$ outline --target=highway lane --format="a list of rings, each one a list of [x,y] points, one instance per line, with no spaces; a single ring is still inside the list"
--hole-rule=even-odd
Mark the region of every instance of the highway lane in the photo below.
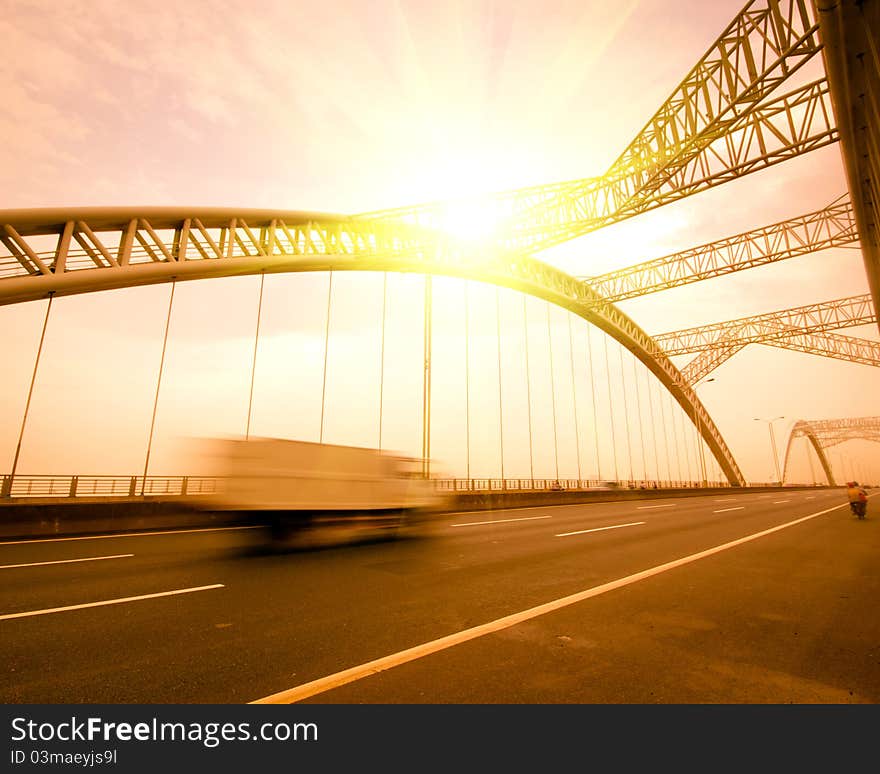
[[[189,532],[96,539],[0,544],[0,615],[40,614],[1,620],[4,679],[0,691],[4,702],[247,702],[731,541],[843,503],[841,491],[782,491],[770,494],[745,494],[454,514],[439,518],[432,538],[336,547],[318,551],[269,554],[255,550],[256,530]],[[805,701],[877,700],[880,641],[871,600],[862,599],[862,591],[878,591],[872,563],[880,544],[876,521],[856,522],[845,507],[652,578],[315,696],[311,701],[769,701],[766,675],[753,667],[769,652],[786,651],[810,665],[809,653],[732,623],[755,607],[757,620],[793,619],[820,631],[830,647],[850,629],[873,641],[874,655],[820,659],[848,680],[847,663],[859,664],[852,696],[832,678],[818,685]],[[726,646],[743,650],[725,682],[675,680],[679,670],[718,669],[711,649],[665,654],[656,628],[695,630],[692,621],[720,621],[695,631],[727,631]],[[820,599],[845,586],[847,604],[817,609],[806,587]],[[595,663],[597,631],[614,632],[614,646]],[[798,608],[784,613],[760,612],[761,600],[789,600]],[[39,611],[166,593],[185,592],[51,613]],[[711,573],[733,562],[746,565],[735,573]],[[545,660],[558,649],[567,655],[565,664]],[[808,566],[809,582],[791,580]],[[580,679],[591,663],[597,680]],[[655,596],[647,607],[636,601],[649,592]],[[712,604],[712,615],[689,608]]]

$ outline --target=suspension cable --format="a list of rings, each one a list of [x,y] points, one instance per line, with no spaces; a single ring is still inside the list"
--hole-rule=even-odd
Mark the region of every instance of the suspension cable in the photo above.
[[[152,443],[154,432],[160,388],[163,374],[165,357],[166,353],[176,281],[172,281],[168,307],[159,367],[157,378],[157,383],[152,412],[145,462],[141,491],[141,495],[145,496],[146,481],[151,452]]]
[[[388,282],[388,272],[383,272],[383,279],[382,306],[381,332],[380,355],[380,386],[379,405],[378,428],[378,443],[377,448],[382,450],[383,430],[384,388],[385,356],[386,329],[387,290]]]
[[[425,274],[424,279],[424,301],[423,308],[424,312],[423,331],[423,409],[422,446],[423,474],[426,479],[430,479],[431,467],[431,418],[432,368],[433,286],[431,274]]]
[[[816,479],[815,470],[812,459],[813,453],[810,447],[810,443],[805,444],[806,447],[807,457],[810,469],[812,483],[816,485]]]
[[[630,482],[634,481],[634,475],[632,453],[632,440],[630,432],[630,425],[624,373],[623,347],[618,344],[618,349],[620,368],[621,384],[621,388],[623,396],[625,425],[630,478]]]
[[[681,461],[681,457],[679,445],[677,429],[676,430],[675,404],[671,395],[672,394],[667,393],[667,399],[670,405],[670,414],[673,439],[676,463],[676,468],[678,472],[678,479],[679,485],[683,481],[683,477]]]
[[[11,472],[6,484],[6,491],[2,492],[3,496],[11,496],[11,488],[17,468],[31,401],[36,379],[49,318],[54,296],[54,291],[50,291],[35,359],[33,370],[21,424],[20,431],[14,455]]]
[[[503,404],[502,381],[501,350],[501,325],[500,302],[500,289],[497,285],[495,289],[496,311],[496,331],[497,353],[498,383],[499,421],[499,445],[502,489],[506,488],[505,487],[504,453],[503,432]]]
[[[605,360],[607,384],[609,400],[609,412],[611,423],[611,431],[613,458],[613,467],[616,481],[620,480],[619,476],[617,456],[617,451],[614,422],[613,401],[611,386],[611,381],[609,360],[608,353],[608,335],[606,334],[603,338]]]
[[[667,467],[668,484],[671,485],[672,481],[672,476],[671,455],[669,449],[669,441],[664,405],[663,395],[660,391],[658,399],[661,416],[662,429]]]
[[[466,410],[465,414],[466,422],[466,466],[468,485],[469,490],[471,485],[470,480],[470,410],[469,387],[469,283],[466,279],[464,282],[464,309],[465,331],[465,374],[466,378],[465,389],[465,396]]]
[[[647,463],[645,449],[644,434],[641,404],[638,371],[638,359],[634,357],[632,359],[637,408],[639,433],[640,444],[642,459],[642,474],[643,480],[647,481],[648,477],[647,470]]]
[[[693,468],[691,464],[691,447],[688,440],[687,425],[687,421],[684,415],[684,411],[680,410],[678,415],[682,438],[682,445],[684,452],[686,480],[690,483],[693,479]]]
[[[590,385],[592,404],[593,426],[593,433],[595,444],[597,475],[598,480],[602,481],[598,417],[592,355],[591,332],[591,326],[587,322],[587,339],[588,359],[590,367]]]
[[[530,476],[532,488],[534,488],[534,471],[533,448],[532,422],[531,399],[530,376],[530,367],[527,318],[527,296],[523,293],[523,316],[524,338],[524,347],[526,367],[527,414],[528,418],[529,448]]]
[[[252,415],[253,396],[255,381],[255,373],[257,358],[260,327],[265,277],[264,271],[261,275],[259,295],[254,344],[252,362],[251,377],[249,395],[247,419],[245,439],[249,440]]]
[[[570,359],[570,368],[572,388],[572,397],[575,437],[576,443],[577,464],[578,474],[578,488],[581,488],[583,478],[582,474],[580,444],[580,428],[578,419],[577,400],[577,393],[575,381],[575,374],[573,353],[572,332],[572,315],[569,313],[567,317],[568,325],[568,339]]]
[[[649,404],[649,412],[651,423],[651,432],[654,451],[656,478],[659,486],[661,480],[659,450],[657,440],[657,428],[654,411],[652,393],[653,383],[650,381],[651,373],[646,366],[646,382]]]
[[[553,353],[551,329],[550,308],[550,304],[545,302],[546,308],[549,359],[550,369],[550,380],[551,400],[553,427],[555,470],[555,478],[558,482],[559,476],[559,463],[558,446],[557,427],[554,372]]]
[[[325,341],[323,365],[321,407],[319,437],[319,443],[323,443],[326,393],[328,357],[329,345],[329,336],[331,316],[332,287],[333,281],[333,272],[330,270],[328,282],[327,310],[326,314]]]

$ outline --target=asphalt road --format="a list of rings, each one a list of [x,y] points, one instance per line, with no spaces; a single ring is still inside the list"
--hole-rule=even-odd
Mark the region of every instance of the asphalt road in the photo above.
[[[237,529],[0,543],[0,698],[5,703],[240,703],[260,700],[353,703],[878,703],[880,694],[880,500],[870,500],[867,521],[852,517],[840,490],[782,491],[442,515],[428,537],[284,552],[261,551],[259,530]]]

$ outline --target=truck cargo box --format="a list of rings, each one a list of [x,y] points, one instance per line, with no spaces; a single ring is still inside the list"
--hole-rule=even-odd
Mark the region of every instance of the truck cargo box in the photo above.
[[[213,441],[208,451],[220,481],[218,494],[207,497],[204,504],[216,510],[323,512],[358,512],[429,509],[437,505],[439,498],[431,483],[420,476],[420,461],[373,449],[324,444],[282,439],[258,438],[247,440],[230,439]]]

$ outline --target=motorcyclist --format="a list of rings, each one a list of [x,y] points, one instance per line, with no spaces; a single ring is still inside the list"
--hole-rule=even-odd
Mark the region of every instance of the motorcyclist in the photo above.
[[[855,515],[864,516],[867,502],[867,493],[865,489],[859,485],[858,481],[852,481],[847,483],[847,493],[851,509]]]

